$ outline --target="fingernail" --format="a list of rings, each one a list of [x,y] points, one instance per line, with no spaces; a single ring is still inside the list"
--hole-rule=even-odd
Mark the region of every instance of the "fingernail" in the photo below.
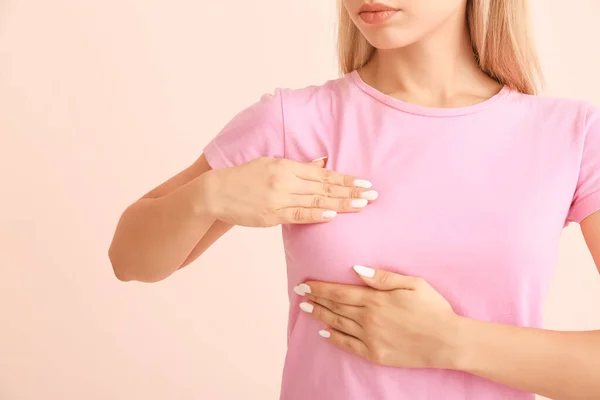
[[[367,206],[368,204],[368,200],[364,199],[355,199],[351,201],[351,206],[354,208],[363,208]]]
[[[335,211],[324,211],[322,215],[323,215],[323,218],[327,219],[331,219],[336,217],[337,216],[337,212]]]
[[[308,313],[312,313],[312,312],[314,308],[315,307],[311,304],[306,302],[301,302],[300,305],[301,310]]]
[[[331,337],[331,333],[326,330],[320,330],[319,333],[319,335],[325,338],[329,338]]]
[[[329,158],[326,156],[322,157],[312,160],[314,161],[311,162],[315,162],[323,160]]]
[[[294,288],[294,292],[299,295],[302,296],[303,296],[308,293],[311,293],[311,288],[306,284],[300,284]]]
[[[374,190],[369,190],[371,191],[368,191],[361,193],[361,198],[368,200],[376,200],[378,197],[378,192]]]
[[[356,271],[355,272],[362,276],[369,278],[371,278],[375,275],[375,271],[374,269],[359,265],[357,265],[352,268]]]
[[[367,188],[367,189],[372,187],[372,183],[366,180],[362,179],[357,179],[353,182],[354,184],[354,186],[361,188]]]

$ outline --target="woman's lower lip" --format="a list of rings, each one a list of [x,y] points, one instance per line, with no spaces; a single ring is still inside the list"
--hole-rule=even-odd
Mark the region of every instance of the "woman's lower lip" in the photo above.
[[[385,10],[387,11],[365,12],[360,13],[360,17],[365,23],[370,24],[377,24],[382,23],[388,20],[398,12],[395,10]]]

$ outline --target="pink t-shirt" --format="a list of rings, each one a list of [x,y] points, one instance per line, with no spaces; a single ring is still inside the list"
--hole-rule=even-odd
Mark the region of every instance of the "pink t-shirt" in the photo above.
[[[302,299],[292,291],[294,286],[309,279],[361,285],[351,266],[360,264],[424,278],[448,300],[458,314],[480,320],[540,328],[543,302],[554,272],[561,229],[570,222],[577,223],[600,208],[600,111],[586,102],[524,95],[506,87],[490,99],[477,105],[450,109],[428,108],[402,102],[367,85],[356,72],[320,85],[293,90],[279,89],[237,114],[204,150],[212,168],[232,167],[259,157],[285,158],[306,162],[327,155],[327,168],[369,180],[380,194],[378,200],[359,213],[339,215],[333,222],[315,225],[287,225],[282,228],[287,264],[289,299],[288,345],[281,391],[281,400],[325,399],[330,400],[489,400],[534,399],[532,395],[462,372],[431,369],[407,369],[379,366],[339,349],[317,334],[322,325],[298,308]]]

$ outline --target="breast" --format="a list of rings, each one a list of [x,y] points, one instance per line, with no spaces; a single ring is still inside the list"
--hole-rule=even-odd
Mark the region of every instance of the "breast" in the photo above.
[[[470,177],[443,175],[449,171],[436,171],[437,177],[429,176],[431,168],[404,174],[380,173],[372,180],[381,196],[364,210],[355,214],[340,214],[334,221],[322,224],[285,226],[283,232],[290,284],[311,279],[348,284],[363,284],[351,267],[358,264],[424,278],[452,303],[458,312],[480,318],[489,318],[489,309],[505,310],[507,319],[496,318],[510,323],[522,307],[523,296],[542,296],[548,284],[555,264],[560,227],[552,228],[557,219],[546,217],[555,213],[555,203],[540,204],[535,200],[542,192],[532,186],[528,179],[521,184],[515,179],[510,182],[472,182]],[[498,294],[497,287],[505,288],[504,292]],[[534,195],[526,195],[528,186]]]

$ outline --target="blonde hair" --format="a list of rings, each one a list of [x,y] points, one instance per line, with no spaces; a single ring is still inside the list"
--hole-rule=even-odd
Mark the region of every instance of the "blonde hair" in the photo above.
[[[483,72],[500,83],[525,94],[536,95],[543,83],[543,79],[538,57],[530,30],[528,0],[467,0],[467,25],[476,61]],[[375,51],[353,22],[341,0],[339,4],[338,52],[340,72],[346,74],[362,67],[369,62]]]

